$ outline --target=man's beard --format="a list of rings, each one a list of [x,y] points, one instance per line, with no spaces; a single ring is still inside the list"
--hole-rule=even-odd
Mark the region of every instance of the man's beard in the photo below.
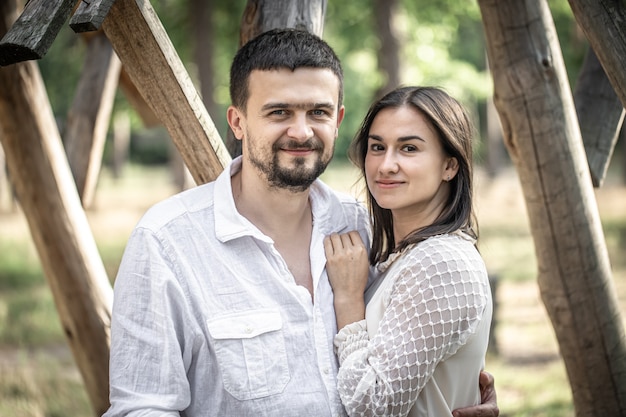
[[[310,139],[304,142],[291,141],[278,141],[273,144],[271,150],[271,155],[258,155],[258,149],[254,149],[251,144],[252,141],[248,140],[247,150],[250,162],[266,176],[270,186],[278,188],[285,188],[295,192],[301,192],[307,190],[310,186],[325,170],[332,158],[332,148],[330,154],[324,161],[324,147],[321,141]],[[293,166],[287,167],[280,166],[279,161],[280,148],[307,150],[313,150],[318,157],[311,168],[306,167],[306,158],[302,157],[297,157],[293,159]]]

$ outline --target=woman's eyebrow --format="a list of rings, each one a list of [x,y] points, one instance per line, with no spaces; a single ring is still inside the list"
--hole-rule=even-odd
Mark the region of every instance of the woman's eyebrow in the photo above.
[[[407,135],[409,136],[404,136],[397,138],[397,141],[402,142],[404,142],[412,140],[418,140],[423,142],[427,142],[421,136],[415,135]],[[381,136],[373,134],[368,135],[369,140],[370,139],[381,141],[383,140]]]

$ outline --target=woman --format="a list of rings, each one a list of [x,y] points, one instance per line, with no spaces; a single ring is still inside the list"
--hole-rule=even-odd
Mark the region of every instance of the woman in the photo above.
[[[330,236],[325,241],[328,274],[334,292],[338,329],[335,344],[340,364],[338,389],[349,415],[422,416],[449,416],[455,408],[480,404],[480,392],[476,380],[484,365],[492,311],[491,295],[485,266],[475,246],[476,234],[474,226],[472,203],[472,126],[462,106],[441,89],[429,87],[404,87],[393,91],[372,105],[352,145],[351,158],[365,177],[373,231],[372,244],[369,261],[374,267],[376,277],[365,293],[366,310],[363,298],[368,272],[367,253],[357,233]]]

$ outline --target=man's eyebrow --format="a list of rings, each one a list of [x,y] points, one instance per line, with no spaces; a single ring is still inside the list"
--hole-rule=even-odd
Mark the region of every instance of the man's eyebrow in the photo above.
[[[264,111],[278,109],[285,109],[290,108],[307,110],[305,109],[334,109],[335,107],[334,103],[328,103],[324,102],[318,103],[289,103],[276,102],[272,103],[268,103],[262,106],[261,110]]]

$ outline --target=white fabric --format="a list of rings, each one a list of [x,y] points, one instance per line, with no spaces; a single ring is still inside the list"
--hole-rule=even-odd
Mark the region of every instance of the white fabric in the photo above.
[[[112,404],[105,417],[122,416],[336,416],[345,414],[336,390],[337,363],[333,350],[333,341],[336,331],[332,292],[325,270],[323,239],[328,234],[358,230],[367,242],[367,212],[353,198],[339,196],[318,180],[311,188],[310,197],[314,223],[310,250],[311,270],[314,282],[314,303],[306,288],[298,286],[272,241],[236,211],[229,177],[240,169],[240,159],[236,159],[214,182],[183,192],[152,207],[138,224],[129,240],[114,287],[110,379]]]
[[[435,236],[410,247],[400,254],[394,254],[384,263],[379,266],[380,275],[367,292],[366,319],[342,328],[335,339],[340,365],[338,380],[338,389],[349,416],[427,416],[438,417],[450,415],[453,409],[480,404],[478,377],[484,366],[492,312],[492,304],[488,278],[484,263],[471,241],[457,234]]]

